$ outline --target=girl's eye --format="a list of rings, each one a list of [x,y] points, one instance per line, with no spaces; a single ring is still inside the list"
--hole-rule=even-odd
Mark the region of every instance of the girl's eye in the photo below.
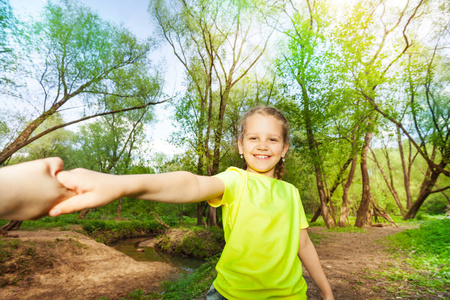
[[[270,141],[272,142],[276,142],[279,140],[275,138],[271,138]]]
[[[249,140],[256,140],[256,137],[249,137]]]

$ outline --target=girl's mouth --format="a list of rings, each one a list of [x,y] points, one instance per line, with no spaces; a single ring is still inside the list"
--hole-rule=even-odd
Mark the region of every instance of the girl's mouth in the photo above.
[[[270,157],[271,156],[263,155],[253,155],[258,159],[269,159]]]

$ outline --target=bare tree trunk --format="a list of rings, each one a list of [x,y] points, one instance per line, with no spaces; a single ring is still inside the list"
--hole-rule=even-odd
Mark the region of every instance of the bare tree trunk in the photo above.
[[[345,162],[336,178],[336,179],[332,187],[329,191],[327,201],[330,199],[340,184],[342,183],[344,179],[342,178],[345,171],[352,161],[354,159],[351,157]],[[321,215],[322,209],[321,211],[321,206],[319,206],[316,211],[311,220],[311,222],[315,222],[320,215]]]
[[[369,148],[372,154],[373,159],[381,173],[385,182],[399,209],[402,216],[404,216],[405,212],[402,205],[397,192],[394,186],[393,181],[392,175],[392,171],[390,167],[390,164],[388,155],[386,153],[386,158],[388,162],[389,169],[391,176],[391,181],[389,181],[383,169],[379,163],[372,148],[369,145]]]
[[[341,227],[346,227],[349,221],[348,219],[349,215],[349,198],[348,200],[349,190],[353,180],[357,162],[357,153],[355,153],[351,163],[351,165],[348,177],[343,187],[342,205],[341,207],[340,218],[338,224]]]
[[[370,209],[371,196],[370,189],[370,181],[367,164],[367,160],[368,156],[367,156],[369,149],[369,145],[372,138],[373,134],[372,132],[368,132],[365,136],[364,143],[361,155],[361,160],[360,167],[361,165],[362,187],[362,196],[360,205],[358,209],[355,224],[356,227],[362,227],[370,225],[371,216]]]
[[[202,226],[204,225],[203,214],[205,202],[198,202],[196,208],[197,208],[196,212],[197,220],[197,226]]]
[[[85,209],[81,211],[78,216],[77,219],[81,220],[86,218],[87,214],[89,213],[90,209]]]
[[[401,136],[400,128],[397,126],[397,131],[398,143],[401,161],[402,165],[403,173],[403,179],[406,196],[406,209],[410,209],[412,205],[412,198],[410,186],[410,179],[412,161],[415,159],[411,159],[411,153],[412,149],[410,140],[409,142],[409,157],[408,166],[407,168],[406,163],[404,155],[403,146]],[[403,212],[402,215],[404,215]]]
[[[390,223],[396,227],[398,227],[387,212],[381,208],[381,207],[372,197],[371,199],[371,203],[373,207],[374,213],[375,214],[382,217]]]
[[[208,216],[207,221],[207,226],[211,226],[218,227],[217,213],[217,209],[215,207],[209,206]]]
[[[427,173],[422,183],[420,191],[418,196],[416,200],[403,218],[404,220],[411,219],[415,218],[420,208],[425,201],[428,196],[432,193],[432,189],[435,185],[438,178],[441,173],[437,170],[433,171],[428,167]],[[443,161],[438,165],[444,169],[447,164]]]
[[[123,198],[120,198],[118,201],[118,203],[116,215],[116,219],[120,220],[121,219],[121,215],[123,207]]]
[[[8,231],[17,230],[18,230],[23,222],[23,221],[14,220],[10,220],[9,222],[0,228],[0,230]]]

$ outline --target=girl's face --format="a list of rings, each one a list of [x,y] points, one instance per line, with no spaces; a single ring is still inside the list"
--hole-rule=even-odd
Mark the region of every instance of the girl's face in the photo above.
[[[243,137],[238,142],[239,152],[244,155],[244,158],[247,164],[247,171],[262,174],[274,178],[275,167],[281,158],[285,156],[288,149],[288,144],[285,145],[283,138],[283,126],[281,121],[272,116],[266,116],[257,113],[248,117],[245,122]]]

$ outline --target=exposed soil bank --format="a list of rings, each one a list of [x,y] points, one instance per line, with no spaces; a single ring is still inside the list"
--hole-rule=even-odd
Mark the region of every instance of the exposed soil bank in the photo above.
[[[34,271],[30,270],[17,285],[8,285],[0,288],[0,299],[96,299],[102,296],[114,299],[125,296],[130,292],[139,288],[146,291],[157,291],[160,282],[178,276],[178,269],[161,262],[138,262],[116,250],[81,234],[68,231],[15,231],[21,241],[32,241],[35,245],[35,257],[48,257],[47,267],[43,268],[37,265]],[[18,274],[8,274],[13,276]]]

